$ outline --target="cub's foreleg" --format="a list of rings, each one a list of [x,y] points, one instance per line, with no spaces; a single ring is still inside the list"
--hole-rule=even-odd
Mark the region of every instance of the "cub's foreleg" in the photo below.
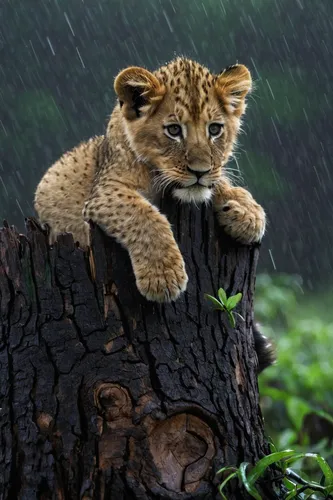
[[[117,181],[108,181],[107,185],[94,188],[91,198],[86,202],[83,215],[86,222],[90,219],[100,226],[108,234],[114,237],[128,250],[136,279],[136,283],[139,290],[148,300],[163,302],[175,300],[186,288],[188,279],[185,269],[184,261],[174,237],[169,223],[164,215],[135,189]]]

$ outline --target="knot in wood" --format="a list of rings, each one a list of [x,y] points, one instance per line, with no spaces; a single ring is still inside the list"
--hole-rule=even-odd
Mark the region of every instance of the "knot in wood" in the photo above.
[[[162,481],[167,488],[173,491],[192,493],[200,486],[202,481],[207,479],[209,470],[212,464],[216,452],[214,441],[214,435],[210,427],[201,419],[193,415],[183,413],[171,417],[164,421],[155,425],[149,436],[149,448],[155,465],[158,469],[161,476]]]
[[[117,384],[107,383],[103,383],[98,388],[95,394],[95,401],[100,414],[108,421],[112,421],[124,418],[129,418],[132,413],[132,403],[127,389]]]

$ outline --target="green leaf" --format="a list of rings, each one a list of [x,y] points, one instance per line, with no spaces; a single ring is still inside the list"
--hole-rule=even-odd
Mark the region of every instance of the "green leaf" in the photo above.
[[[296,485],[294,489],[285,497],[285,500],[289,500],[296,497],[298,494],[299,489],[297,485]]]
[[[293,456],[287,460],[284,461],[284,470],[286,473],[290,465],[304,458],[306,458],[307,453],[295,453],[294,456]]]
[[[277,452],[277,449],[271,437],[269,435],[267,438],[271,452],[272,453]]]
[[[293,490],[295,487],[295,483],[290,480],[286,477],[283,478],[283,482],[284,486],[289,490],[287,491],[293,491]]]
[[[224,310],[224,306],[214,297],[208,294],[205,294],[205,298],[211,301],[217,309],[222,310]]]
[[[283,459],[295,455],[295,451],[291,450],[286,450],[284,451],[278,452],[270,454],[259,460],[249,474],[248,479],[251,484],[254,484],[270,465]]]
[[[228,316],[230,324],[231,324],[232,328],[235,328],[236,325],[234,316],[232,312],[228,311],[227,312]]]
[[[222,288],[221,287],[218,291],[218,295],[220,300],[222,304],[226,305],[227,303],[227,299],[228,301],[227,296],[225,290]]]
[[[321,460],[329,467],[331,474],[332,472],[326,461],[319,455],[315,453],[303,452],[301,453],[296,453],[291,457],[285,460],[284,464],[285,462],[286,467],[299,460],[305,458],[312,458],[316,460],[318,464],[321,468],[324,474],[324,470],[322,469],[322,465],[320,465],[319,460]]]
[[[325,477],[325,486],[333,486],[333,472],[331,468],[324,458],[319,455],[317,455],[316,459],[318,464],[322,471]]]
[[[238,304],[242,297],[242,293],[237,293],[237,294],[228,298],[226,306],[227,309],[230,310],[236,307],[237,303]]]
[[[246,474],[246,470],[250,463],[246,462],[241,463],[241,464],[239,468],[239,472],[240,478],[246,489],[248,493],[250,493],[252,497],[256,499],[257,500],[262,500],[262,497],[254,486],[254,484],[249,481],[247,476]]]

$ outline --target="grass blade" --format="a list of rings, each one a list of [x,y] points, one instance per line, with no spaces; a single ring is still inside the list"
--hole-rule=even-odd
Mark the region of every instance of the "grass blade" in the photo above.
[[[264,458],[260,459],[248,475],[248,479],[251,484],[254,484],[270,465],[283,459],[295,455],[295,451],[291,450],[287,450],[279,452],[273,453],[264,457]]]
[[[247,491],[251,496],[257,500],[262,500],[262,497],[254,486],[254,484],[249,481],[247,476],[246,474],[246,470],[249,465],[249,463],[248,462],[244,462],[240,464],[239,470],[240,478]]]
[[[318,464],[322,471],[325,477],[325,486],[333,486],[333,472],[331,468],[327,462],[324,458],[318,455],[317,455],[316,459]]]
[[[219,485],[218,490],[219,488],[219,492],[223,500],[228,500],[226,496],[222,493],[222,491],[226,484],[235,477],[239,476],[238,475],[238,471],[232,473]]]

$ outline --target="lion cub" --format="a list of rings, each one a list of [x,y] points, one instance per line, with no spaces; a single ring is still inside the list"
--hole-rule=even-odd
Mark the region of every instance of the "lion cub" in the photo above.
[[[86,221],[92,220],[126,247],[131,259],[138,289],[149,300],[162,302],[175,300],[186,288],[188,280],[183,259],[167,219],[154,204],[155,195],[166,187],[170,189],[175,199],[190,203],[211,202],[221,225],[230,236],[246,244],[260,241],[265,231],[265,213],[246,189],[232,186],[223,169],[231,154],[246,106],[245,99],[251,88],[251,77],[248,69],[242,65],[230,66],[216,76],[196,62],[183,58],[178,58],[152,73],[140,67],[128,67],[116,77],[114,85],[118,100],[110,119],[105,135],[93,138],[68,152],[46,172],[36,190],[35,207],[41,221],[51,227],[51,242],[62,232],[71,232],[83,247],[89,244],[89,227]]]

